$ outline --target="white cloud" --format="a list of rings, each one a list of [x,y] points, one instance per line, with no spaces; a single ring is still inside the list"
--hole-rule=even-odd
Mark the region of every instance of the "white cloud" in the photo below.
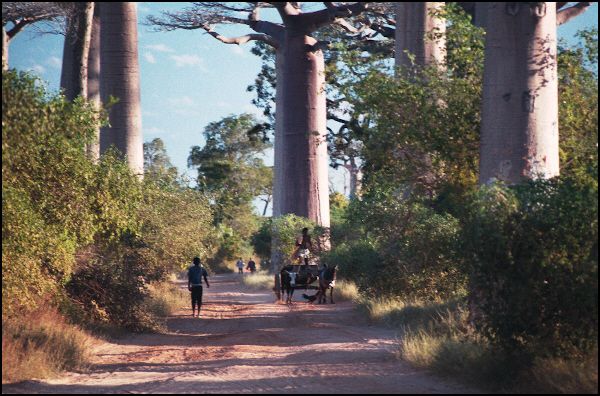
[[[198,66],[201,70],[206,71],[206,67],[204,65],[204,60],[196,55],[184,54],[182,55],[171,55],[170,58],[174,60],[177,67],[194,66]]]
[[[146,52],[145,54],[144,52],[144,57],[148,63],[154,64],[156,63],[156,59],[152,53],[148,52]]]
[[[238,56],[242,57],[246,56],[246,53],[242,47],[238,45],[232,45],[230,47],[233,53]]]
[[[27,69],[35,72],[39,74],[41,74],[45,73],[46,70],[42,65],[36,64],[32,66]]]
[[[164,130],[161,129],[156,127],[144,127],[143,130],[144,134],[155,135],[159,135],[164,133]]]
[[[147,13],[151,11],[151,9],[150,8],[139,3],[134,3],[138,6],[137,7],[138,12],[145,13]]]
[[[58,69],[62,68],[62,59],[56,56],[51,56],[46,60],[46,64],[53,68],[57,68]]]
[[[190,107],[197,106],[197,103],[191,97],[187,96],[180,96],[182,97],[173,98],[169,98],[168,101],[172,106],[177,107]]]
[[[175,52],[173,49],[164,44],[160,43],[158,44],[146,45],[144,48],[152,50],[159,52]]]

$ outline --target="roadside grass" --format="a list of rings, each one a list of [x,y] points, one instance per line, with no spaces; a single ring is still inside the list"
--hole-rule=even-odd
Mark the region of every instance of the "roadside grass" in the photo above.
[[[371,320],[399,330],[399,337],[396,354],[398,358],[407,361],[416,367],[428,370],[440,375],[460,379],[464,382],[489,391],[516,393],[598,393],[598,366],[597,349],[584,357],[566,359],[539,359],[528,367],[493,349],[487,340],[475,333],[468,324],[468,312],[459,300],[442,302],[403,301],[398,299],[385,298],[371,299],[360,297],[356,300],[358,308]]]
[[[253,290],[272,290],[274,286],[274,275],[270,274],[266,271],[257,271],[255,274],[245,273],[239,276],[239,280],[240,284]]]
[[[89,367],[90,355],[90,348],[95,339],[77,326],[70,324],[55,310],[48,309],[44,311],[38,311],[18,319],[3,320],[2,327],[2,383],[9,383],[36,378],[47,378],[55,375],[64,370],[85,370]]]
[[[190,303],[189,293],[185,290],[180,288],[177,284],[168,281],[166,282],[149,285],[150,297],[146,303],[146,308],[149,314],[159,325],[156,331],[164,331],[166,327],[166,318],[181,308],[188,307]]]
[[[334,289],[334,301],[357,301],[360,297],[359,293],[358,288],[355,283],[347,280],[337,280]]]

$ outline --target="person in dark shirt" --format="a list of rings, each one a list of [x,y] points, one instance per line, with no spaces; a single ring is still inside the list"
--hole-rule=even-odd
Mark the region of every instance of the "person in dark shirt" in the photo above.
[[[251,273],[254,273],[256,270],[256,263],[250,258],[247,265],[247,269],[249,269]]]
[[[210,288],[209,283],[207,277],[207,272],[200,264],[200,258],[196,256],[193,260],[194,266],[190,267],[188,271],[188,290],[191,291],[192,308],[193,312],[192,317],[199,317],[202,301],[203,288],[202,285],[202,276],[206,283],[207,288]],[[196,302],[198,306],[198,313],[196,316]]]

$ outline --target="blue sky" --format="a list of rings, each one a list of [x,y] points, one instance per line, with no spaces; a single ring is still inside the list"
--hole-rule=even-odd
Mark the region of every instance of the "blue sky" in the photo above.
[[[245,90],[253,82],[260,69],[260,60],[250,53],[251,43],[241,46],[224,44],[198,30],[192,31],[155,32],[143,24],[147,15],[156,14],[162,10],[184,8],[188,3],[138,3],[139,37],[139,52],[142,110],[142,123],[144,142],[159,137],[165,142],[171,161],[180,171],[194,178],[195,170],[187,168],[187,159],[191,146],[204,144],[202,133],[207,124],[229,115],[247,112],[260,116],[260,111],[250,103],[254,94]],[[59,87],[63,39],[63,35],[42,35],[35,33],[34,29],[28,28],[17,35],[10,45],[9,66],[22,70],[31,69],[47,82],[50,90],[56,91]],[[559,37],[574,43],[573,33],[585,27],[598,26],[598,6],[595,2],[586,13],[558,29]],[[344,171],[330,169],[330,182],[336,191],[343,191]],[[237,27],[218,28],[223,35],[238,35],[248,31]],[[272,153],[267,153],[265,160],[268,165],[272,165]]]

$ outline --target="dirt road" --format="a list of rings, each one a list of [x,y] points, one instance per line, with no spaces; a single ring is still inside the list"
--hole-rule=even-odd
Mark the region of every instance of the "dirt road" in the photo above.
[[[471,393],[476,392],[424,373],[395,358],[394,351],[398,346],[395,331],[369,325],[347,302],[330,305],[314,305],[299,301],[302,293],[296,292],[293,306],[274,303],[274,293],[242,290],[236,280],[237,274],[212,276],[210,289],[205,289],[202,319],[192,318],[190,308],[183,309],[168,320],[169,333],[136,335],[96,346],[92,371],[85,373],[69,373],[57,379],[34,381],[2,386],[3,393]]]

